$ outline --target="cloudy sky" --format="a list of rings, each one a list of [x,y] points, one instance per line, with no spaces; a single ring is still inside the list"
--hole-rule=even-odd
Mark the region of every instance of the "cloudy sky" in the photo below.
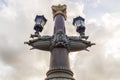
[[[66,4],[67,6],[67,16],[66,26],[67,34],[70,35],[79,35],[75,32],[75,28],[72,24],[72,19],[77,16],[81,15],[82,16],[86,19],[86,35],[89,35],[90,38],[88,40],[96,43],[97,45],[93,46],[89,48],[90,52],[82,51],[78,52],[70,53],[70,59],[72,71],[74,72],[74,76],[76,80],[120,80],[120,44],[119,46],[120,40],[120,4],[119,6],[120,1],[118,0],[0,0],[0,80],[44,80],[44,79],[49,68],[49,64],[50,54],[51,53],[38,50],[29,50],[31,46],[23,45],[24,41],[28,41],[29,39],[30,34],[33,33],[34,19],[37,14],[45,15],[45,16],[48,20],[41,35],[52,35],[53,33],[53,26],[54,24],[52,16],[51,6],[54,4]]]

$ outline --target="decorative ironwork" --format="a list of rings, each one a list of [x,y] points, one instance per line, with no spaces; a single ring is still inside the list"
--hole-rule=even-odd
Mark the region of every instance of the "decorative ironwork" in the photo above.
[[[51,43],[51,48],[60,47],[67,48],[70,44],[68,38],[62,31],[58,31],[55,35],[54,33]]]
[[[89,42],[91,41],[81,40],[83,39],[78,36],[69,36],[65,35],[62,31],[58,31],[57,33],[52,36],[42,36],[38,35],[40,36],[34,36],[37,37],[37,39],[32,38],[34,39],[27,41],[29,42],[25,42],[25,44],[27,44],[35,48],[33,48],[33,49],[37,48],[36,49],[46,50],[44,51],[50,51],[54,48],[65,48],[69,50],[67,51],[78,51],[83,50],[90,51],[86,48],[88,47],[92,47],[91,46],[96,44],[94,43]],[[33,36],[35,35],[31,35]],[[47,45],[46,43],[47,41]]]

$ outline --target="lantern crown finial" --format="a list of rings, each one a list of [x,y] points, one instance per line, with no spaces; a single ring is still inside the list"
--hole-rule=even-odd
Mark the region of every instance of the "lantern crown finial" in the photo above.
[[[73,25],[75,25],[75,22],[78,20],[82,20],[84,23],[85,19],[83,17],[79,16],[77,16],[77,17],[73,19]]]
[[[47,19],[43,16],[45,15],[36,15],[35,20],[36,22],[38,18],[39,19],[43,19],[46,23],[47,21]]]

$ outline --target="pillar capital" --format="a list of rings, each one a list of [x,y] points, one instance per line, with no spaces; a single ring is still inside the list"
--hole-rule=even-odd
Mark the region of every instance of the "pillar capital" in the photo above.
[[[60,14],[64,16],[65,20],[66,20],[67,17],[66,12],[67,6],[66,5],[62,5],[61,4],[57,5],[58,6],[54,5],[52,6],[53,18],[54,19],[56,15]]]

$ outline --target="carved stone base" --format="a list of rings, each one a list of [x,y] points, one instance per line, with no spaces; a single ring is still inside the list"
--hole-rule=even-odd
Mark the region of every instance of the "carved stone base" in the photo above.
[[[73,77],[73,72],[69,70],[61,69],[57,69],[55,70],[51,70],[47,72],[47,78],[44,80],[75,80]]]
[[[61,78],[55,78],[51,79],[48,80],[71,80],[73,79]]]

